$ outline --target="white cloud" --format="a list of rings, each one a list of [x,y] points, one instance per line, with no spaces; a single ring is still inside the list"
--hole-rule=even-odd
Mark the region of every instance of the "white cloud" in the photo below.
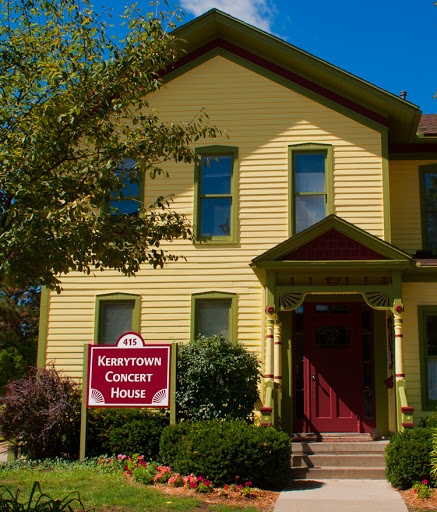
[[[271,25],[273,14],[272,9],[268,7],[266,0],[182,0],[180,5],[183,11],[191,13],[197,17],[198,16],[213,8],[216,8],[238,19],[246,22],[268,32],[271,32]]]

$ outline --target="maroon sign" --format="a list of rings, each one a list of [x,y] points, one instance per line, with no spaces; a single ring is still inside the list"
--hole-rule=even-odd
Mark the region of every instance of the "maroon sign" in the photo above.
[[[152,408],[169,407],[171,348],[171,344],[145,344],[141,336],[135,333],[127,333],[119,338],[116,346],[97,346],[89,345],[88,350],[88,372],[87,407],[147,407]]]

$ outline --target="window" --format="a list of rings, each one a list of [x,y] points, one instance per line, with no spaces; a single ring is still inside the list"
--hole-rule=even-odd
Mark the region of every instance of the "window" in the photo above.
[[[437,405],[437,306],[419,306],[418,310],[419,316],[419,334],[421,362],[421,379],[422,401],[422,409],[427,410],[434,410]]]
[[[96,297],[96,309],[95,330],[94,343],[104,345],[114,345],[122,334],[133,331],[139,332],[140,328],[140,297],[136,295],[119,293],[99,296]]]
[[[121,162],[119,166],[115,171],[123,181],[123,187],[117,192],[112,192],[109,201],[109,206],[111,214],[116,215],[124,214],[132,216],[137,216],[142,205],[144,188],[144,181],[142,175],[139,175],[136,166],[136,162],[131,159],[126,159]]]
[[[195,208],[194,217],[196,225],[196,239],[221,243],[232,242],[236,241],[237,228],[238,184],[238,149],[234,147],[220,146],[197,148],[196,153],[200,155],[200,162],[196,163],[195,177],[196,187]]]
[[[192,317],[191,338],[194,339],[200,336],[222,335],[227,338],[235,341],[237,337],[236,326],[236,294],[217,292],[207,292],[209,293],[192,294]]]
[[[296,234],[320,221],[333,211],[333,203],[331,189],[332,159],[332,150],[331,146],[319,144],[302,144],[289,146],[290,188],[290,235]]]
[[[420,174],[421,205],[422,223],[422,244],[424,249],[437,249],[437,164],[419,166]]]

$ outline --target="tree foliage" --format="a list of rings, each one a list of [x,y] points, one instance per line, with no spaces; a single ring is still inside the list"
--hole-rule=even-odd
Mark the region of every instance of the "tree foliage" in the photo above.
[[[222,336],[201,337],[179,346],[177,362],[177,389],[176,398],[178,419],[198,420],[221,419],[233,419],[248,420],[251,416],[258,396],[258,384],[260,379],[259,360],[257,356],[246,349],[241,343],[228,340]]]
[[[9,381],[17,379],[23,376],[30,366],[35,366],[36,362],[40,290],[36,288],[30,288],[25,291],[3,285],[0,289],[0,395],[4,392],[4,387]]]
[[[16,445],[22,454],[34,459],[61,457],[77,457],[79,448],[80,416],[81,391],[78,385],[72,380],[62,376],[53,368],[34,369],[27,377],[12,382],[6,386],[7,392],[5,396],[0,398],[0,431],[4,438]]]
[[[183,216],[171,210],[166,199],[159,197],[153,205],[142,205],[140,216],[114,215],[105,206],[111,193],[120,198],[125,178],[138,183],[138,172],[155,176],[162,173],[165,161],[190,162],[195,158],[191,143],[202,137],[215,136],[217,131],[200,112],[191,122],[175,124],[161,122],[156,112],[149,108],[146,96],[160,88],[163,71],[171,67],[180,54],[178,43],[169,31],[178,15],[155,12],[144,15],[134,8],[127,9],[124,16],[129,34],[123,39],[111,36],[103,19],[86,0],[0,0],[0,231],[0,282],[21,286],[44,284],[53,287],[59,283],[57,275],[75,270],[89,273],[97,268],[110,267],[132,276],[145,261],[159,267],[174,256],[161,250],[160,241],[191,236],[190,226]],[[114,172],[123,159],[132,159],[138,163],[134,169],[123,173]]]

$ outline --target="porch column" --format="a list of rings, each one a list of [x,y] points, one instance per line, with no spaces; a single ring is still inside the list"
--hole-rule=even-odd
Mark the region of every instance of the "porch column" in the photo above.
[[[266,346],[265,369],[265,382],[273,381],[274,377],[274,369],[273,365],[274,355],[274,320],[272,316],[268,316],[266,322]]]
[[[395,356],[395,361],[396,403],[397,429],[400,431],[414,427],[413,418],[414,408],[408,406],[403,359],[403,323],[402,316],[403,308],[401,304],[397,304],[394,309]]]
[[[274,382],[278,384],[282,384],[282,366],[281,339],[282,323],[275,323],[274,328]]]

